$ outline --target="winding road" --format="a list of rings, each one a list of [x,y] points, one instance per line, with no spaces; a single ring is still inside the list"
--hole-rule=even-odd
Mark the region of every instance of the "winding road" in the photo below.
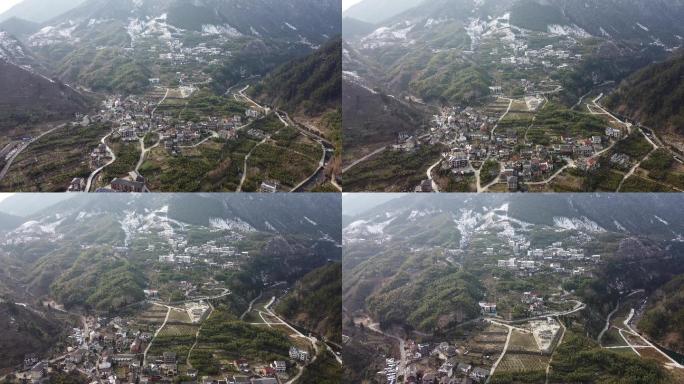
[[[68,124],[62,124],[55,127],[43,133],[27,142],[21,145],[15,152],[7,161],[3,168],[0,172],[0,181],[4,178],[8,172],[14,160],[25,150],[33,143],[45,136],[53,132],[58,129],[65,127]]]
[[[85,189],[86,192],[90,192],[95,177],[102,171],[107,167],[115,162],[117,158],[115,154],[112,150],[106,143],[107,138],[113,134],[114,130],[112,128],[112,131],[103,137],[100,142],[105,145],[106,149],[110,156],[111,160],[91,173],[91,174],[88,178],[87,183]]]
[[[347,172],[359,164],[383,152],[388,148],[387,146],[383,146],[382,148],[377,149],[369,154],[357,160],[356,160],[347,166],[343,168],[342,172],[343,174]]]

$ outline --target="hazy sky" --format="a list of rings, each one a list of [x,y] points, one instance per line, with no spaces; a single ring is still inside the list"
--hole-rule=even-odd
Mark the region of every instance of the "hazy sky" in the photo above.
[[[343,11],[346,10],[355,4],[360,2],[363,0],[342,0],[342,3]],[[6,0],[0,0],[1,1],[8,1]]]
[[[19,3],[24,0],[0,0],[0,13],[2,13],[4,12],[13,6]]]

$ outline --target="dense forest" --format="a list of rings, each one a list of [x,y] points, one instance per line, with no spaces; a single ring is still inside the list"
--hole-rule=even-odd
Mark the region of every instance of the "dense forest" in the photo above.
[[[342,280],[342,269],[341,264],[336,262],[312,271],[299,281],[290,294],[284,298],[277,308],[278,312],[294,322],[299,326],[312,330],[336,342],[341,342],[341,314],[342,302],[341,298]]]
[[[643,317],[638,324],[639,329],[641,330],[660,344],[668,348],[684,353],[684,275],[681,275],[666,284],[655,292]]]
[[[280,67],[273,72],[254,88],[253,93],[261,98],[278,107],[290,112],[302,112],[308,115],[317,115],[325,111],[338,108],[342,89],[341,80],[342,65],[341,48],[341,38],[336,38],[328,43],[313,54],[302,59],[295,60]]]
[[[664,131],[672,130],[679,135],[684,134],[684,83],[684,55],[662,63],[652,65],[636,73],[623,82],[617,92],[606,99],[606,104],[611,108],[657,130]]]

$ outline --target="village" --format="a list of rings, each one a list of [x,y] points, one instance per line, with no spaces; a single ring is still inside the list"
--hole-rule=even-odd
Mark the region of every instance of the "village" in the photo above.
[[[22,367],[12,374],[20,383],[48,383],[56,373],[76,373],[91,382],[111,384],[170,383],[178,382],[202,384],[282,384],[288,382],[313,359],[311,344],[318,342],[301,334],[302,341],[294,340],[285,359],[265,362],[244,356],[233,359],[221,359],[220,365],[212,369],[213,375],[201,375],[202,370],[193,366],[193,350],[210,351],[213,346],[199,341],[200,331],[222,300],[234,294],[219,282],[209,279],[202,283],[182,281],[144,290],[145,300],[119,315],[79,315],[81,325],[70,331],[62,350],[56,351],[48,358],[39,359],[36,354],[26,354]],[[213,240],[202,245],[186,247],[185,251],[189,256],[159,256],[159,267],[170,266],[178,271],[188,270],[226,268],[238,270],[240,262],[216,262],[212,260],[249,257],[247,252],[241,252],[234,246],[217,246]],[[292,328],[269,309],[278,300],[274,297],[269,301],[255,303],[246,313],[252,326],[267,328],[279,326]],[[262,278],[273,292],[283,291],[286,282],[272,282],[262,273]],[[53,303],[45,303],[61,311],[62,307]],[[239,355],[240,351],[222,351],[231,355]],[[127,251],[121,246],[119,252]]]
[[[443,108],[441,115],[434,116],[433,127],[429,133],[418,138],[400,135],[393,150],[414,151],[421,145],[442,145],[450,150],[443,152],[439,162],[433,169],[429,180],[416,187],[416,192],[433,192],[432,181],[439,174],[447,174],[456,181],[477,180],[476,191],[515,192],[526,189],[527,184],[544,183],[560,170],[571,167],[586,171],[594,169],[598,164],[598,156],[628,135],[624,128],[606,123],[601,134],[566,136],[561,135],[541,138],[530,137],[535,133],[534,116],[540,107],[548,101],[541,96],[534,95],[519,99],[497,98],[484,109],[472,107]],[[611,160],[616,166],[627,166],[630,160],[616,153]],[[545,137],[548,132],[541,132]]]
[[[389,384],[401,383],[438,384],[485,383],[496,372],[502,373],[545,368],[558,343],[563,327],[558,317],[568,316],[585,309],[585,304],[575,299],[573,294],[556,285],[521,292],[500,290],[495,287],[513,279],[517,281],[556,282],[592,277],[594,268],[604,262],[601,255],[594,254],[578,245],[591,240],[588,234],[576,233],[566,237],[564,241],[555,241],[543,247],[533,247],[526,235],[498,236],[502,242],[500,247],[475,248],[467,252],[461,249],[451,249],[438,246],[411,248],[410,252],[416,254],[442,254],[445,259],[445,264],[460,267],[465,263],[482,264],[491,276],[483,279],[494,283],[487,283],[488,290],[483,301],[478,303],[480,314],[478,318],[462,322],[456,326],[459,332],[449,339],[441,338],[415,331],[401,337],[380,330],[371,324],[366,327],[383,335],[389,339],[399,340],[399,356],[384,356],[386,366],[378,374]],[[469,260],[471,253],[478,254],[477,261]]]
[[[439,146],[445,148],[438,162],[428,169],[427,178],[414,188],[415,192],[429,192],[450,191],[449,180],[463,186],[459,192],[515,192],[546,185],[563,171],[570,168],[588,172],[597,168],[600,156],[629,134],[629,128],[606,120],[601,127],[595,127],[596,121],[582,120],[562,110],[555,116],[549,115],[540,120],[540,111],[558,107],[554,98],[564,90],[561,82],[557,80],[558,74],[578,66],[584,59],[578,39],[583,38],[582,31],[552,30],[544,38],[537,33],[519,31],[510,25],[507,16],[487,23],[476,20],[466,29],[471,40],[471,49],[462,52],[463,58],[493,66],[493,85],[489,87],[488,96],[453,106],[443,105],[431,121],[429,131],[415,134],[400,133],[390,150],[414,153],[422,146]],[[612,159],[616,167],[623,166],[629,168],[631,159],[618,156]],[[525,74],[529,77],[501,79],[498,74],[509,72]],[[590,104],[588,114],[600,114],[599,106],[592,111]],[[585,127],[569,126],[579,121]],[[594,85],[599,86],[599,79],[594,77]],[[540,45],[541,40],[552,44]]]
[[[171,94],[180,99],[186,99],[198,90],[192,86],[184,86],[174,90],[167,89],[165,94],[155,93],[143,96],[111,97],[103,102],[103,108],[96,116],[76,115],[76,124],[87,126],[93,123],[110,123],[114,128],[90,154],[89,162],[90,168],[94,170],[90,178],[74,178],[66,190],[70,192],[78,192],[91,191],[98,175],[105,168],[115,162],[116,156],[108,144],[112,141],[121,142],[125,145],[139,145],[141,163],[151,149],[160,146],[171,156],[179,157],[183,148],[196,148],[211,139],[231,140],[236,138],[239,131],[264,115],[259,109],[245,107],[244,114],[235,114],[231,117],[201,116],[199,122],[180,119],[180,115],[176,115],[174,107],[157,112]],[[115,178],[108,182],[104,180],[104,186],[95,188],[96,192],[150,192],[145,177],[140,174],[139,169],[142,164],[138,163],[135,169],[130,171],[128,175]],[[264,134],[251,128],[247,134],[256,138]],[[151,84],[157,84],[160,79],[150,79]]]

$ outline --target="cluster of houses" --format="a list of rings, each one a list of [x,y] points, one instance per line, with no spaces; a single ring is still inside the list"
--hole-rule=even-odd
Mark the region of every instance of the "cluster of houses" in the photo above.
[[[468,351],[446,342],[442,342],[434,345],[430,343],[419,343],[409,340],[405,346],[409,359],[408,366],[404,375],[404,383],[423,384],[449,384],[472,383],[484,383],[490,375],[490,370],[484,367],[474,367],[463,360]],[[397,380],[397,363],[392,359],[388,359],[383,373],[388,377],[388,383]],[[442,362],[438,369],[424,367],[415,363],[434,355]]]
[[[166,50],[163,52],[158,52],[158,47],[154,46],[150,48],[150,53],[158,53],[159,60],[177,66],[185,65],[193,63],[208,64],[214,64],[219,63],[221,57],[229,57],[232,53],[217,47],[209,47],[206,42],[200,43],[193,47],[185,47],[182,41],[175,37],[171,37],[166,43]]]
[[[575,63],[581,62],[583,58],[583,54],[575,54],[570,50],[571,46],[558,48],[551,44],[539,49],[529,49],[527,43],[513,44],[512,55],[500,58],[500,63],[506,65],[510,65],[522,68],[528,68],[532,66],[541,66],[546,69],[561,69],[566,68]]]
[[[197,369],[183,368],[183,373],[179,369],[182,365],[176,352],[166,351],[158,355],[145,354],[148,345],[153,338],[154,326],[145,327],[118,317],[111,319],[88,317],[83,328],[74,328],[67,340],[67,351],[59,357],[49,360],[40,359],[36,354],[26,354],[22,366],[15,375],[22,383],[45,384],[50,382],[53,372],[77,372],[86,376],[91,383],[128,384],[173,383],[182,377],[189,384],[282,384],[281,378],[287,378],[288,362],[280,360],[253,369],[245,358],[234,360],[235,371],[239,373],[220,378],[200,377]],[[292,359],[306,362],[309,358],[308,353],[293,346]],[[188,313],[197,311],[198,316],[204,316],[206,312],[199,314],[200,309],[199,304],[188,309]]]
[[[595,155],[602,151],[609,142],[623,139],[624,133],[621,129],[607,127],[604,134],[583,138],[558,136],[549,144],[530,144],[527,139],[519,136],[520,132],[515,126],[497,126],[502,111],[496,110],[496,117],[486,111],[471,107],[442,108],[440,114],[433,117],[429,134],[424,137],[415,137],[405,133],[399,134],[397,143],[391,148],[402,151],[413,151],[424,143],[445,145],[449,150],[442,153],[441,171],[452,171],[454,178],[460,180],[468,176],[473,176],[482,163],[487,160],[496,160],[501,166],[502,172],[491,176],[498,176],[498,182],[506,184],[509,191],[518,191],[524,182],[539,182],[547,179],[559,168],[573,160],[578,168],[590,171],[599,165]],[[525,100],[529,114],[540,108],[543,102],[539,87],[548,88],[553,84],[539,84],[523,79],[520,83],[527,89]],[[491,87],[492,94],[502,94],[502,87]],[[430,188],[420,188],[421,192],[430,192]],[[626,163],[629,159],[614,159]]]

